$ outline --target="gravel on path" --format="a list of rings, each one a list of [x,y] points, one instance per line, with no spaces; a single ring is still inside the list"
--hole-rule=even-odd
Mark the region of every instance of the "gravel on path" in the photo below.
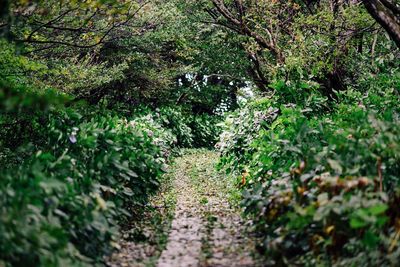
[[[175,217],[172,223],[172,228],[169,235],[167,248],[163,252],[158,262],[158,267],[178,267],[201,266],[224,267],[246,267],[259,266],[251,256],[255,250],[253,241],[246,232],[246,222],[241,218],[239,209],[231,205],[229,201],[229,190],[233,189],[228,179],[216,171],[215,166],[219,156],[214,152],[206,151],[185,154],[186,155],[178,160],[175,177],[175,184],[177,195],[177,203]]]

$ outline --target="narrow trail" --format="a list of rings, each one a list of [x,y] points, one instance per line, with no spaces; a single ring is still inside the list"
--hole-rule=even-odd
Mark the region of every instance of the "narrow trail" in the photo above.
[[[157,265],[159,267],[198,266],[228,267],[233,266],[257,266],[250,254],[254,249],[251,240],[246,238],[244,221],[240,218],[240,211],[229,205],[228,197],[230,188],[226,179],[216,172],[214,167],[218,157],[215,152],[204,151],[185,155],[176,161],[175,184],[177,195],[177,204],[174,218],[168,240],[167,248],[162,253]]]
[[[227,179],[215,170],[215,165],[218,159],[217,153],[204,150],[191,150],[182,157],[175,160],[175,164],[172,170],[173,184],[176,200],[175,210],[165,247],[158,252],[159,260],[153,259],[157,253],[151,253],[153,260],[143,264],[146,253],[141,253],[137,251],[140,246],[134,245],[125,246],[124,255],[145,255],[140,259],[132,259],[128,262],[119,263],[118,257],[114,257],[114,262],[109,266],[142,266],[175,267],[246,267],[261,266],[252,257],[255,252],[254,242],[246,231],[246,222],[241,218],[239,209],[231,205],[229,200],[230,190],[234,190]],[[130,253],[130,248],[137,250]]]

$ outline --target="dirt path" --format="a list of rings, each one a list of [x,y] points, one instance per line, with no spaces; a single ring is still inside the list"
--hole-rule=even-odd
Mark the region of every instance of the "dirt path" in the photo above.
[[[217,156],[214,152],[206,151],[199,152],[197,151],[186,155],[177,161],[175,177],[175,184],[177,195],[177,204],[174,218],[168,240],[167,248],[163,252],[158,262],[157,267],[202,266],[225,267],[238,266],[257,266],[250,254],[254,249],[251,240],[246,238],[244,221],[240,218],[240,211],[230,205],[228,199],[231,187],[226,179],[216,172],[214,166],[217,161]]]
[[[215,165],[218,159],[217,153],[204,150],[191,150],[186,152],[183,157],[176,159],[175,164],[171,171],[173,189],[175,200],[175,209],[169,231],[165,235],[164,245],[157,248],[152,247],[152,252],[148,253],[149,247],[144,244],[138,246],[135,242],[122,241],[123,247],[121,251],[113,256],[112,266],[146,266],[169,267],[235,267],[246,267],[261,266],[251,257],[255,250],[254,244],[246,231],[246,222],[240,217],[240,210],[230,203],[236,201],[229,201],[235,190],[228,180],[215,170]],[[146,260],[146,255],[151,255],[152,261]],[[121,258],[126,260],[121,262]]]
[[[202,216],[202,209],[198,207],[200,203],[198,203],[200,196],[198,191],[193,188],[191,181],[186,172],[192,163],[184,157],[177,160],[177,165],[175,171],[174,183],[177,194],[177,201],[174,219],[173,219],[166,249],[162,253],[157,265],[159,267],[182,266],[183,262],[187,266],[198,266],[202,248],[202,240],[204,236]]]

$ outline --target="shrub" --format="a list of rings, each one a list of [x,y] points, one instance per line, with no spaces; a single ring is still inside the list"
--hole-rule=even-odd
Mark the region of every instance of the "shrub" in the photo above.
[[[154,110],[141,106],[134,111],[135,120],[149,127],[149,123],[151,124],[150,128],[154,127],[158,129],[156,132],[166,133],[169,137],[165,136],[162,139],[174,144],[176,146],[182,148],[189,148],[193,147],[200,148],[206,147],[211,149],[217,141],[220,133],[220,128],[218,125],[221,121],[221,117],[216,115],[200,114],[195,114],[182,108],[165,106]]]
[[[275,119],[278,115],[279,110],[273,107],[272,107],[270,99],[260,99],[227,116],[225,121],[222,125],[222,131],[219,142],[215,145],[221,154],[221,158],[220,165],[226,167],[227,172],[230,173],[237,174],[245,171],[246,167],[250,162],[255,149],[251,144],[257,138],[259,133],[264,126]]]
[[[159,113],[153,112],[149,112],[145,115],[138,115],[134,116],[130,122],[129,122],[131,126],[142,129],[146,132],[148,136],[151,136],[155,143],[160,149],[164,158],[168,158],[170,156],[175,154],[174,149],[177,145],[178,142],[177,137],[172,131],[172,130],[165,127],[159,122],[160,118]]]
[[[219,145],[222,157],[221,162],[233,175],[238,176],[238,185],[243,188],[243,205],[246,214],[254,219],[256,228],[262,235],[263,242],[259,244],[271,265],[333,265],[344,266],[360,264],[364,265],[397,265],[400,252],[398,244],[400,214],[395,204],[400,195],[400,123],[398,109],[398,95],[369,91],[367,97],[362,93],[350,90],[339,94],[340,103],[333,106],[332,112],[325,114],[294,104],[281,104],[271,99],[269,103],[254,103],[228,118]]]
[[[200,148],[212,148],[217,143],[220,133],[220,129],[219,124],[222,119],[218,116],[214,115],[202,114],[196,114],[198,115],[193,115],[189,124],[192,131],[193,139],[193,147]]]
[[[183,113],[183,111],[181,110],[170,107],[163,107],[156,111],[159,113],[159,120],[164,127],[170,129],[177,139],[177,145],[180,147],[191,147],[193,143],[193,137],[192,130],[189,126],[190,117]]]
[[[0,116],[14,122],[17,116],[30,117],[34,127],[29,128],[30,133],[24,136],[18,151],[30,150],[17,163],[6,158],[9,168],[0,171],[0,215],[0,265],[11,266],[76,266],[91,265],[95,262],[100,262],[104,254],[110,252],[118,235],[118,226],[127,219],[137,215],[141,207],[146,204],[149,196],[155,193],[160,184],[165,162],[165,158],[162,152],[174,141],[170,134],[163,132],[159,126],[150,122],[142,123],[128,120],[109,111],[87,110],[87,107],[56,108],[54,104],[45,105],[44,109],[34,108],[35,112],[29,113],[30,105],[37,105],[38,101],[12,101],[22,108],[16,114],[13,108]],[[46,103],[47,99],[41,96],[34,96],[17,91],[23,95],[14,99],[34,98]],[[165,137],[171,138],[165,141],[159,140]],[[7,148],[7,143],[2,142],[3,147]]]

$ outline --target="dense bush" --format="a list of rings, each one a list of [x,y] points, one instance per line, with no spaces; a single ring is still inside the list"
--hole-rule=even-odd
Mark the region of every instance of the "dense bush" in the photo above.
[[[163,106],[154,110],[149,108],[143,107],[138,108],[134,113],[135,120],[145,124],[149,122],[163,132],[167,132],[173,138],[163,138],[163,140],[168,140],[176,146],[182,148],[201,148],[205,147],[212,148],[217,143],[221,130],[220,123],[222,119],[221,116],[204,114],[195,114],[180,107]]]
[[[205,115],[198,116],[168,107],[152,110],[144,108],[120,116],[119,112],[81,104],[68,103],[69,107],[64,107],[69,98],[49,90],[44,92],[21,85],[1,83],[0,102],[1,107],[0,122],[3,127],[0,131],[2,168],[0,176],[0,206],[0,265],[11,266],[75,266],[88,265],[102,261],[102,256],[112,250],[119,232],[119,225],[139,214],[142,207],[147,203],[148,197],[155,193],[159,187],[167,160],[174,152],[175,147],[208,146],[213,145],[218,135],[216,126],[217,120]]]
[[[2,158],[8,168],[1,170],[0,185],[1,194],[0,199],[0,264],[8,266],[79,266],[101,260],[101,256],[110,251],[118,234],[118,224],[135,215],[140,207],[146,204],[148,197],[158,189],[165,164],[166,155],[161,152],[173,144],[173,137],[151,121],[144,123],[128,120],[109,111],[88,111],[87,107],[81,108],[57,108],[47,95],[28,94],[21,89],[3,86],[1,96],[8,100],[1,103],[10,108],[2,109],[1,120],[13,122],[20,118],[25,118],[30,127],[21,129],[26,135],[19,136],[21,144],[16,146],[17,152],[25,154],[16,161],[7,154]],[[2,148],[10,150],[15,149],[14,144],[2,142]],[[7,136],[2,136],[2,141],[8,141]]]
[[[159,110],[159,119],[164,127],[171,129],[173,133],[177,136],[178,145],[182,147],[195,147],[197,148],[206,147],[212,148],[218,140],[220,132],[219,122],[222,120],[218,115],[198,114],[194,114],[191,112],[186,111],[182,108],[165,107],[160,109]]]
[[[32,92],[31,88],[25,86],[20,84],[16,85],[0,80],[0,145],[2,149],[0,151],[0,165],[3,167],[12,163],[22,162],[25,157],[32,154],[36,148],[34,144],[43,142],[40,136],[40,130],[46,119],[46,115],[50,111],[62,106],[68,98],[55,92],[49,89],[41,93]]]
[[[152,137],[154,143],[159,147],[164,158],[167,158],[175,154],[176,147],[178,142],[177,137],[172,130],[163,126],[159,119],[159,114],[148,110],[144,113],[136,114],[129,123],[133,127],[138,127],[143,129],[146,131],[147,135]]]
[[[226,168],[228,172],[231,172],[235,174],[243,172],[250,161],[255,150],[254,146],[251,145],[258,135],[264,124],[269,122],[277,117],[279,110],[272,107],[270,99],[260,99],[251,103],[234,113],[227,116],[226,120],[222,125],[223,130],[220,136],[220,141],[215,145],[221,153],[221,159],[220,164]]]
[[[400,247],[398,246],[400,213],[396,204],[400,196],[400,135],[399,92],[398,83],[394,83],[394,87],[386,85],[386,90],[369,90],[367,94],[354,90],[349,90],[338,95],[340,103],[332,106],[333,111],[325,114],[321,110],[294,103],[280,104],[286,102],[287,98],[281,100],[267,99],[253,103],[228,117],[219,145],[222,156],[221,164],[238,177],[238,182],[243,188],[243,204],[246,213],[254,218],[257,230],[263,235],[262,247],[270,265],[305,264],[310,266],[321,265],[332,265],[345,266],[357,264],[361,266],[397,265],[400,254]]]
[[[177,137],[178,146],[183,147],[191,147],[193,143],[193,137],[192,130],[189,125],[190,118],[182,110],[170,107],[164,107],[158,110],[158,119],[162,124],[165,128],[171,129],[172,133]]]
[[[192,130],[193,140],[192,146],[198,148],[212,148],[217,143],[221,130],[219,123],[221,122],[221,117],[214,115],[202,114],[192,115],[189,125]]]

